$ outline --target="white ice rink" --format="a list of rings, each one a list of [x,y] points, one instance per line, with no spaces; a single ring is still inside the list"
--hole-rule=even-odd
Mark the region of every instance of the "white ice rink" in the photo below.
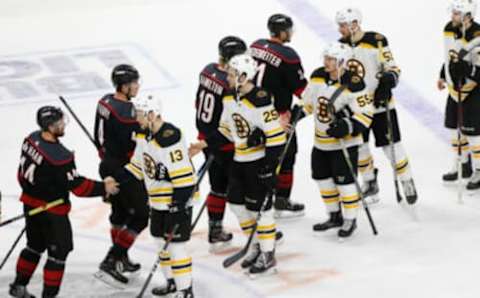
[[[196,138],[193,106],[198,73],[204,65],[217,59],[217,42],[225,35],[237,35],[250,42],[259,37],[267,37],[266,20],[272,13],[283,12],[293,16],[296,27],[292,45],[301,56],[307,74],[320,65],[322,45],[338,37],[333,19],[336,10],[352,4],[363,10],[365,30],[376,30],[386,35],[403,75],[396,93],[404,143],[409,155],[419,194],[418,221],[413,221],[406,211],[395,202],[391,171],[382,151],[374,150],[377,165],[380,169],[381,203],[370,209],[380,234],[373,236],[363,211],[359,212],[359,227],[352,240],[339,244],[333,231],[315,236],[311,225],[327,217],[316,186],[310,178],[310,152],[313,140],[312,119],[304,120],[298,128],[300,148],[296,167],[293,199],[306,203],[307,210],[305,218],[278,223],[287,238],[277,250],[279,274],[254,281],[249,280],[236,265],[227,271],[220,266],[223,259],[245,243],[232,213],[226,213],[226,228],[235,232],[234,249],[223,255],[209,255],[206,237],[207,221],[204,215],[189,245],[194,261],[194,286],[196,297],[207,298],[265,297],[388,298],[480,298],[480,197],[466,195],[464,205],[457,204],[455,190],[442,187],[440,175],[450,168],[452,159],[442,120],[446,94],[435,89],[443,54],[442,29],[448,20],[447,1],[303,0],[222,1],[218,0],[0,0],[0,126],[2,130],[1,145],[0,188],[3,193],[3,219],[22,213],[16,176],[20,145],[25,135],[36,128],[35,112],[40,105],[47,103],[61,105],[54,93],[63,93],[88,128],[92,130],[96,100],[110,89],[108,77],[112,65],[124,61],[135,64],[141,71],[145,93],[157,95],[163,99],[165,118],[183,129],[189,142]],[[109,247],[108,220],[109,208],[98,199],[72,198],[73,206],[71,217],[73,223],[75,250],[69,256],[60,297],[133,297],[139,291],[141,280],[125,291],[113,290],[93,279],[92,275]],[[77,166],[82,174],[97,178],[97,153],[77,125],[72,120],[62,141],[76,153]],[[155,247],[146,230],[131,250],[132,259],[141,261],[145,276],[155,258]],[[8,285],[14,278],[16,257],[24,244],[23,240],[0,273],[0,297],[7,297]],[[23,221],[0,228],[0,259],[4,256],[22,227]],[[28,289],[38,296],[42,292],[42,261]],[[209,189],[206,180],[201,187],[202,201]],[[159,271],[152,284],[164,283]],[[199,157],[193,161],[198,165],[204,161]]]

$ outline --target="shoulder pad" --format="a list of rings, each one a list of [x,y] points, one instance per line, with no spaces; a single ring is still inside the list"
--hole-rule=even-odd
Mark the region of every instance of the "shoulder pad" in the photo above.
[[[234,100],[235,98],[234,94],[233,94],[229,92],[229,93],[226,94],[222,99],[223,102],[230,102]]]
[[[451,21],[447,23],[444,28],[444,32],[452,32],[456,31],[456,28],[454,27],[452,22]]]
[[[113,94],[109,94],[100,99],[99,103],[109,110],[115,117],[119,121],[123,123],[127,123],[129,124],[137,122],[134,108],[132,102],[126,102],[114,99]]]
[[[250,93],[251,95],[246,97],[248,100],[252,102],[255,106],[256,107],[262,107],[267,106],[272,104],[272,97],[271,93],[266,90],[262,88],[254,88]]]
[[[301,62],[300,58],[294,49],[290,47],[276,42],[272,42],[271,40],[264,39],[260,39],[252,43],[251,47],[261,49],[268,51],[277,56],[284,62],[288,64],[296,64]]]
[[[386,37],[382,34],[375,32],[371,31],[369,32],[365,32],[365,34],[362,40],[364,42],[371,45],[376,48],[378,47],[378,42],[381,42],[383,47],[384,47],[388,46],[388,42]]]
[[[347,38],[343,38],[343,37],[339,39],[338,42],[345,44],[350,44],[350,40]]]
[[[220,84],[226,89],[230,89],[228,88],[227,73],[224,71],[219,69],[219,67],[218,63],[211,63],[204,67],[204,68],[200,74],[206,76]]]
[[[466,35],[467,40],[469,41],[480,36],[480,26],[478,23],[474,22],[473,22],[472,26],[469,29],[467,34]]]
[[[31,134],[27,139],[28,142],[49,162],[54,165],[61,166],[69,163],[73,161],[74,157],[73,153],[66,148],[59,142],[55,143],[51,143],[46,141],[41,138],[41,131],[36,131]]]
[[[342,79],[347,85],[348,90],[352,92],[357,92],[362,91],[365,87],[365,83],[363,79],[359,76],[356,74],[352,72],[347,72],[343,75]]]
[[[324,67],[320,67],[313,71],[310,77],[310,79],[323,79],[327,78],[327,74]]]
[[[181,133],[180,129],[169,123],[165,122],[162,126],[160,130],[154,136],[157,143],[162,147],[168,147],[174,145],[180,141],[181,137]]]

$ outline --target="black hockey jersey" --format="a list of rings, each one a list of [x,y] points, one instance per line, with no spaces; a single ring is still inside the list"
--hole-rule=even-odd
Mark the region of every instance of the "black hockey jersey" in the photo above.
[[[255,78],[257,86],[263,87],[273,93],[274,99],[274,105],[277,111],[281,113],[291,109],[292,99],[293,94],[300,98],[303,91],[307,84],[300,58],[296,52],[291,48],[287,46],[268,39],[259,39],[253,43],[250,47],[251,54],[259,64],[259,69]]]
[[[74,159],[74,155],[59,142],[51,142],[44,140],[41,136],[41,131],[35,131],[25,138],[22,144],[20,162],[17,174],[17,177],[22,189],[21,201],[26,205],[32,208],[42,206],[49,202],[59,199],[64,199],[64,204],[58,206],[50,209],[47,212],[60,215],[68,214],[70,210],[69,191],[73,192],[77,196],[83,197],[100,196],[105,196],[104,183],[95,181],[80,176],[77,172]]]
[[[199,84],[196,95],[195,107],[196,109],[196,126],[199,132],[198,137],[199,140],[203,140],[218,129],[220,119],[223,109],[223,97],[228,93],[229,89],[226,72],[220,69],[218,63],[211,63],[206,66],[199,75]],[[223,146],[219,150],[226,151],[233,151],[233,144],[230,143]]]
[[[132,103],[128,101],[122,101],[114,98],[114,94],[107,94],[98,102],[95,120],[94,136],[97,148],[101,148],[100,153],[101,158],[113,158],[120,161],[124,164],[128,162],[135,148],[135,132],[139,131],[140,127],[136,119],[135,111]]]

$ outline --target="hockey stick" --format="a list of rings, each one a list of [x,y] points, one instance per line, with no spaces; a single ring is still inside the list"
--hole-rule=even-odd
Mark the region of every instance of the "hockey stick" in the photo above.
[[[397,163],[393,133],[393,124],[391,116],[391,111],[389,101],[391,99],[387,99],[387,101],[385,105],[387,121],[387,137],[389,145],[391,157],[391,164],[393,171],[394,182],[396,197],[398,203],[402,202],[403,198],[400,192],[400,189],[397,168]],[[384,73],[384,66],[385,60],[383,54],[383,43],[380,41],[378,41],[377,44],[379,51],[379,58],[381,65],[381,69],[380,74]]]
[[[0,227],[4,226],[21,219],[27,216],[33,216],[40,213],[64,203],[64,199],[59,199],[48,203],[43,206],[38,207],[31,210],[26,213],[17,216],[0,223]]]
[[[205,163],[202,166],[199,172],[201,172],[200,176],[199,177],[199,183],[203,177],[210,167],[214,160],[214,155],[212,154],[210,154],[207,159]],[[199,221],[207,205],[207,199],[205,199],[194,221],[191,226],[191,232],[192,232]]]
[[[201,183],[210,166],[214,159],[214,155],[209,155],[207,159],[201,167],[199,171],[198,180],[196,185],[191,193],[190,197],[193,197]],[[144,283],[140,292],[136,297],[141,298],[145,292],[152,278],[158,267],[161,262],[160,256],[159,255],[153,266],[147,278]],[[175,224],[172,230],[168,235],[165,243],[162,248],[161,252],[166,251],[175,234],[179,227],[179,224]],[[191,227],[191,232],[193,229]]]
[[[224,260],[223,265],[224,269],[229,267],[241,259],[247,254],[257,229],[257,224],[261,216],[261,212],[265,209],[269,201],[273,200],[274,190],[269,190],[267,197],[264,201],[259,211],[258,211],[254,225],[253,225],[251,233],[245,245],[241,250],[234,254]],[[278,160],[279,162],[275,171],[275,176],[277,176],[281,170],[281,166],[287,154],[290,145],[293,139],[295,128],[300,118],[301,113],[297,113],[294,118],[291,125],[291,129],[292,133],[288,137],[286,144]],[[337,96],[340,95],[340,91]]]
[[[144,283],[140,292],[136,297],[138,298],[142,298],[147,288],[150,283],[153,276],[157,269],[159,264],[161,263],[161,260],[160,253],[152,268],[147,278]],[[161,252],[166,251],[173,238],[175,233],[178,229],[179,228],[179,224],[175,224],[171,231],[168,235],[165,243],[162,248]]]
[[[0,265],[0,270],[1,270],[7,261],[13,251],[22,237],[26,230],[26,227],[24,227],[21,232],[18,236],[13,244],[10,248],[3,260],[1,264]]]
[[[98,150],[100,150],[99,146],[97,144],[92,136],[83,124],[71,107],[67,102],[63,96],[59,96],[60,101],[61,101],[75,120],[85,134],[91,142],[97,149]]]

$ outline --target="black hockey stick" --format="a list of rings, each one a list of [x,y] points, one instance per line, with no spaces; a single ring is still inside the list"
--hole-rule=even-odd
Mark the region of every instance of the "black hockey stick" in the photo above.
[[[376,227],[367,204],[364,199],[362,191],[360,185],[358,181],[358,177],[354,169],[355,169],[351,161],[350,156],[346,147],[343,139],[340,138],[339,141],[341,146],[341,150],[350,172],[353,178],[355,186],[361,201],[374,235],[378,234]],[[329,111],[334,121],[335,118],[335,112],[334,103],[341,93],[341,92],[348,87],[345,85],[341,85],[334,93],[331,98],[329,102]]]
[[[60,101],[61,101],[75,120],[85,134],[91,142],[97,149],[98,150],[100,150],[99,146],[97,144],[92,136],[83,124],[71,107],[67,102],[63,96],[59,96]]]
[[[19,215],[7,220],[0,223],[0,227],[2,227],[16,221],[21,219],[27,216],[33,216],[37,214],[62,204],[64,203],[64,199],[59,199],[48,203],[43,206],[38,207],[31,210],[26,213]]]
[[[262,213],[270,201],[273,200],[274,190],[270,189],[260,209],[257,214],[251,233],[244,247],[239,251],[231,256],[226,258],[223,263],[224,269],[229,267],[241,259],[247,254],[257,229],[257,225]],[[281,169],[281,166],[287,154],[288,150],[293,138],[295,128],[300,118],[301,113],[297,113],[294,118],[291,125],[291,129],[292,133],[289,134],[286,144],[278,160],[278,164],[275,173],[276,177],[278,175]]]
[[[213,161],[213,155],[210,155],[201,167],[199,171],[198,179],[197,183],[192,192],[190,196],[192,198],[195,194],[210,166]],[[142,298],[152,278],[158,267],[161,262],[160,256],[159,255],[153,266],[147,278],[144,283],[140,292],[136,297],[138,298]],[[173,238],[175,233],[179,227],[179,225],[175,224],[171,232],[169,233],[165,243],[161,251],[162,252],[167,250],[169,245]]]
[[[393,133],[393,124],[391,116],[391,112],[389,102],[390,98],[387,100],[385,105],[387,121],[387,137],[389,145],[391,157],[391,164],[393,171],[394,183],[396,195],[396,199],[398,203],[402,202],[403,198],[400,192],[400,189],[397,168],[397,164],[395,148]],[[383,43],[379,40],[377,44],[379,51],[379,57],[381,65],[381,70],[379,74],[381,75],[384,71],[384,65],[385,61],[383,53]]]
[[[210,167],[214,160],[214,155],[212,154],[210,154],[207,159],[205,163],[202,166],[199,172],[201,172],[201,176],[199,176],[199,181],[201,181],[201,180]],[[191,232],[193,232],[203,213],[207,205],[207,199],[205,199],[194,221],[191,226]]]
[[[13,251],[22,237],[26,230],[26,227],[24,227],[21,232],[18,236],[13,244],[10,248],[3,260],[1,264],[0,265],[0,270],[1,270],[7,261]]]
[[[150,283],[153,276],[157,269],[159,264],[161,263],[161,259],[160,255],[159,255],[152,268],[147,278],[144,283],[140,292],[136,297],[138,298],[142,298],[147,288]],[[161,252],[166,251],[174,236],[179,227],[179,224],[175,224],[171,231],[168,235],[164,245],[163,246]]]

